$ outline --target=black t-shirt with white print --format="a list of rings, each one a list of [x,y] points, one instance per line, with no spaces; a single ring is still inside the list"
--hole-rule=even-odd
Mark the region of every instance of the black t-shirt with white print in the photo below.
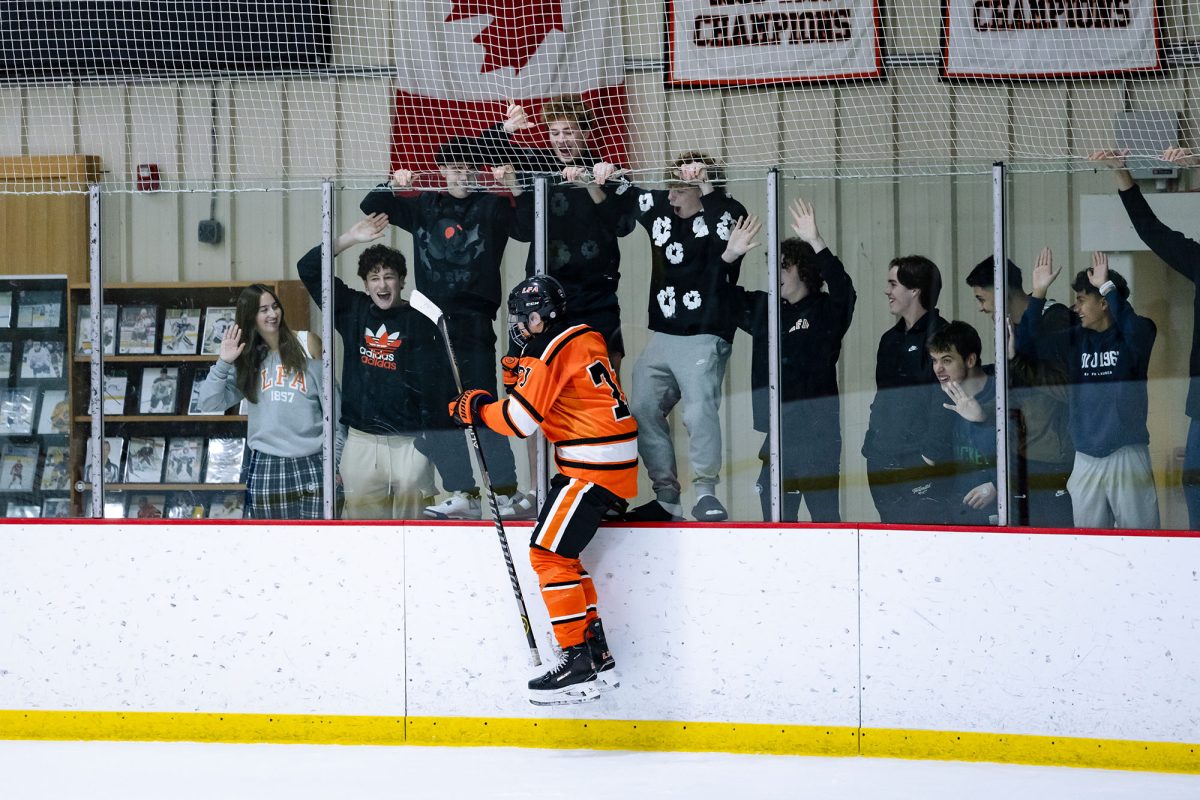
[[[653,248],[661,255],[652,268],[649,303],[649,329],[673,335],[713,334],[732,342],[736,322],[731,303],[731,288],[737,283],[741,259],[727,265],[721,258],[732,229],[739,218],[746,215],[745,207],[719,188],[701,198],[702,211],[687,219],[677,216],[668,201],[668,191],[642,189],[631,184],[623,184],[612,192],[622,208],[629,211],[647,231]]]

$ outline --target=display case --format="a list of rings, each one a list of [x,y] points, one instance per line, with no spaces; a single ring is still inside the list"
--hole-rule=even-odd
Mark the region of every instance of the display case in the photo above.
[[[7,517],[64,517],[70,514],[70,452],[71,396],[68,387],[66,276],[0,276],[0,515]]]

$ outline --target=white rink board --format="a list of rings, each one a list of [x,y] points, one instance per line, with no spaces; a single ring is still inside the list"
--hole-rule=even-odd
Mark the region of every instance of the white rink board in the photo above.
[[[1200,538],[1184,538],[863,530],[861,536],[863,583],[863,727],[1035,734],[1127,740],[1197,742],[1200,736]]]
[[[523,700],[527,653],[491,525],[238,525],[113,523],[0,525],[0,709],[159,711],[435,717],[563,717],[827,725],[1196,742],[1200,723],[1199,538],[780,528],[604,528],[583,556],[600,592],[600,606],[622,677],[622,688],[593,705],[535,709]],[[513,550],[544,659],[549,627],[525,553],[529,526],[511,526]],[[861,616],[863,693],[857,692]]]
[[[0,709],[171,711],[249,713],[318,713],[398,715],[404,714],[403,589],[403,534],[391,527],[76,524],[73,528],[53,525],[0,525]]]
[[[853,530],[602,529],[583,554],[583,562],[596,583],[599,609],[622,682],[621,689],[594,703],[568,707],[533,707],[525,698],[524,681],[530,674],[512,593],[492,528],[412,528],[407,544],[409,715],[417,716],[554,717],[770,723],[857,726],[857,540]],[[543,660],[547,660],[549,623],[527,555],[530,527],[509,526],[509,540]]]

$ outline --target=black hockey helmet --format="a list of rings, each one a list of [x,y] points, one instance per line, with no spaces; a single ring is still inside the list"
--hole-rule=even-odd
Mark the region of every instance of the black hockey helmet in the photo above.
[[[535,275],[516,285],[511,291],[508,298],[509,324],[511,333],[515,341],[521,341],[522,337],[516,327],[518,323],[527,327],[531,313],[537,313],[547,330],[563,320],[566,308],[566,293],[560,282],[549,275]]]

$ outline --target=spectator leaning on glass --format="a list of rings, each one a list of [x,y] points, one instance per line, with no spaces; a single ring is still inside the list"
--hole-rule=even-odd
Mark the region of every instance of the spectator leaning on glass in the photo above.
[[[463,383],[496,392],[496,316],[501,300],[501,262],[509,237],[528,242],[531,231],[520,228],[512,198],[476,189],[476,173],[483,159],[470,139],[455,136],[439,145],[435,158],[442,179],[437,191],[413,192],[414,174],[407,169],[396,169],[390,181],[368,194],[359,206],[364,213],[385,213],[390,223],[409,232],[413,238],[415,287],[445,311],[445,318]],[[449,496],[441,502],[423,509],[425,517],[478,520],[482,515],[479,489],[475,484],[464,436],[456,431],[431,435],[445,439],[431,456]],[[502,518],[529,518],[535,511],[533,502],[519,491],[514,457],[507,440],[488,429],[478,433]],[[510,179],[512,170],[494,170],[496,179]]]
[[[680,484],[667,415],[681,402],[683,421],[689,435],[689,453],[697,499],[691,515],[701,522],[726,520],[727,511],[714,494],[722,462],[720,417],[721,389],[736,323],[732,291],[737,282],[743,255],[754,246],[761,224],[722,188],[723,172],[712,158],[700,152],[686,152],[678,156],[668,170],[669,190],[645,190],[624,182],[609,192],[623,213],[633,213],[649,235],[657,256],[649,287],[649,327],[653,334],[634,368],[631,408],[639,429],[639,450],[657,498],[627,513],[628,520],[665,521],[682,518]],[[594,165],[593,176],[601,186],[618,171],[614,165],[602,162]]]
[[[837,367],[844,335],[850,326],[857,294],[840,259],[832,253],[818,231],[813,206],[798,198],[789,209],[795,236],[780,243],[780,305],[781,477],[784,491],[782,521],[796,521],[803,500],[814,522],[840,522],[839,502],[840,468],[842,446]],[[735,295],[740,298],[739,326],[753,337],[751,377],[754,429],[766,432],[769,418],[768,369],[769,348],[768,293],[735,287]],[[769,472],[769,440],[764,440],[759,455],[762,465],[757,485],[764,519],[770,518]]]
[[[322,515],[322,390],[320,361],[308,358],[299,339],[286,323],[283,309],[269,288],[258,283],[244,289],[237,300],[236,321],[222,335],[218,358],[198,393],[202,411],[220,411],[246,399],[249,458],[244,472],[247,485],[246,517],[262,519],[320,519]]]
[[[940,396],[926,345],[947,323],[935,308],[942,284],[939,268],[925,256],[913,255],[893,259],[889,265],[885,293],[890,311],[898,322],[881,337],[877,354],[876,376],[877,392],[871,406],[868,429],[861,452],[866,459],[870,492],[882,523],[935,523],[940,520],[929,517],[931,506],[922,500],[934,484],[932,466],[946,447],[944,438],[932,423],[933,399]]]
[[[430,437],[426,434],[454,428],[445,415],[445,404],[456,396],[449,366],[438,330],[400,296],[407,273],[405,256],[392,248],[376,244],[360,253],[357,272],[367,292],[353,290],[338,278],[334,278],[334,327],[343,339],[342,399],[340,421],[349,427],[339,466],[345,492],[344,518],[356,519],[419,519],[429,496],[434,492],[431,452],[451,437]],[[358,222],[334,242],[335,257],[353,245],[379,240],[389,224],[386,214],[374,214]],[[313,299],[321,298],[321,248],[315,246],[298,263],[298,273]]]
[[[1189,361],[1189,384],[1185,409],[1190,421],[1185,450],[1182,481],[1188,512],[1190,530],[1200,530],[1200,288],[1200,243],[1164,225],[1156,216],[1124,164],[1125,152],[1101,151],[1091,155],[1092,160],[1102,161],[1114,169],[1120,198],[1138,235],[1147,246],[1170,267],[1193,284],[1193,310],[1192,337]],[[1170,148],[1161,155],[1162,160],[1193,167],[1199,161],[1191,151],[1183,148]]]
[[[1157,331],[1152,320],[1137,315],[1129,303],[1130,290],[1124,278],[1108,268],[1107,256],[1094,252],[1092,268],[1078,273],[1072,285],[1080,326],[1056,335],[1039,337],[1038,322],[1049,287],[1062,269],[1054,267],[1051,250],[1044,248],[1033,271],[1033,296],[1016,332],[1017,352],[1035,359],[1063,361],[1069,365],[1068,395],[1071,433],[1077,453],[1068,485],[1076,528],[1158,528],[1160,520],[1149,453],[1147,371]]]
[[[1066,487],[1075,453],[1068,429],[1067,364],[1049,359],[1039,361],[1017,354],[1010,334],[1009,372],[1010,446],[1014,457],[1014,471],[1010,484],[1012,524],[1045,527],[1069,527],[1074,523],[1070,497]],[[978,264],[967,277],[981,312],[991,317],[994,312],[994,258],[989,256]],[[1037,321],[1038,338],[1053,336],[1068,330],[1072,324],[1072,314],[1064,304],[1047,300]],[[1007,308],[1009,325],[1015,328],[1025,313],[1030,297],[1024,292],[1021,269],[1009,260]]]

